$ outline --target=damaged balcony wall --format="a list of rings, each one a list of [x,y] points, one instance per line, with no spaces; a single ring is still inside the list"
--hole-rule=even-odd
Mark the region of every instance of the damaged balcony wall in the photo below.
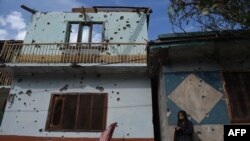
[[[28,28],[24,43],[25,44],[22,48],[21,52],[22,56],[17,58],[16,62],[24,62],[33,55],[37,56],[32,58],[39,58],[39,55],[42,55],[41,59],[54,57],[54,60],[61,60],[61,54],[70,55],[74,54],[87,55],[106,55],[110,56],[129,55],[134,55],[133,59],[139,56],[145,60],[146,50],[146,43],[148,39],[148,29],[147,31],[148,14],[141,12],[108,12],[86,13],[86,21],[83,13],[61,12],[54,12],[42,13],[38,12],[32,16],[32,20]],[[72,43],[68,46],[76,46],[77,49],[73,50],[66,49],[64,43]],[[79,47],[74,43],[83,43],[82,46],[86,46],[84,50],[80,51]],[[51,45],[46,45],[46,43],[55,43]],[[101,62],[106,62],[104,57]],[[33,46],[27,44],[37,44]],[[91,43],[91,47],[87,43]],[[57,54],[59,58],[55,58]],[[123,60],[122,58],[117,60]],[[126,43],[128,44],[121,44]]]
[[[10,136],[14,135],[20,138],[27,136],[40,137],[44,137],[44,140],[52,137],[65,138],[85,138],[96,139],[100,137],[100,132],[86,132],[72,131],[68,132],[60,131],[49,131],[45,129],[51,97],[52,93],[71,93],[69,92],[77,93],[95,93],[99,95],[102,93],[107,93],[108,100],[106,127],[114,122],[118,122],[118,126],[115,130],[113,138],[122,139],[122,138],[135,140],[136,139],[153,140],[152,108],[150,80],[142,74],[115,74],[111,75],[107,74],[80,74],[67,73],[67,75],[58,73],[59,74],[37,74],[33,73],[32,75],[15,75],[11,88],[10,95],[8,99],[2,124],[0,128],[0,139],[5,139],[6,135]]]
[[[106,12],[90,13],[86,13],[86,21],[85,21],[82,13],[60,12],[50,12],[46,13],[37,13],[33,15],[31,23],[28,28],[24,43],[64,43],[66,39],[66,33],[68,28],[67,26],[70,22],[95,23],[102,23],[104,27],[103,29],[104,39],[106,41],[115,43],[119,42],[126,43],[144,43],[148,39],[147,26],[147,14],[143,13],[129,12]]]

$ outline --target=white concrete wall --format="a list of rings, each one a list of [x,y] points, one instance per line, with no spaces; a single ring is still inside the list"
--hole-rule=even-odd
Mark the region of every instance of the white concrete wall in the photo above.
[[[147,16],[144,12],[139,14],[135,12],[99,12],[97,13],[86,13],[86,22],[90,23],[95,22],[103,23],[105,29],[104,34],[104,40],[109,40],[109,42],[127,42],[144,43],[148,39],[147,20]],[[67,26],[68,22],[85,22],[84,17],[82,13],[62,12],[51,12],[47,13],[37,13],[33,15],[32,20],[28,27],[27,32],[24,43],[32,43],[32,41],[36,43],[64,43],[66,38]]]
[[[145,13],[127,12],[99,12],[95,13],[86,13],[86,22],[89,23],[103,23],[103,41],[111,43],[146,43],[148,39],[147,20],[147,16]],[[37,13],[33,15],[32,20],[28,27],[26,36],[23,42],[27,44],[34,43],[65,43],[67,34],[69,31],[68,27],[69,23],[76,22],[85,22],[84,17],[82,13],[62,12],[51,12],[47,13]],[[93,50],[92,52],[98,53],[104,55],[108,54],[113,55],[139,55],[146,54],[146,45],[122,45],[118,46],[116,45],[108,45],[108,50],[100,52]],[[24,46],[22,49],[22,54],[37,54],[42,55],[44,48],[47,52],[45,53],[48,55],[56,54],[59,55],[62,53],[61,46],[53,45],[48,46],[40,45],[40,47],[30,46]]]
[[[159,112],[160,128],[161,134],[160,132],[161,141],[167,141],[168,135],[168,130],[167,132],[168,125],[167,112],[166,96],[165,94],[164,77],[163,73],[159,73],[159,78],[158,82],[159,80],[158,89],[158,102]]]
[[[38,74],[28,75],[26,74],[15,76],[11,89],[10,94],[14,94],[14,100],[11,105],[11,98],[7,103],[1,127],[0,128],[0,135],[19,135],[30,136],[73,137],[83,137],[98,138],[101,133],[81,132],[50,132],[44,131],[47,117],[51,93],[59,92],[61,88],[68,84],[69,86],[67,90],[62,92],[100,92],[100,90],[96,89],[96,86],[100,86],[104,88],[104,93],[108,93],[107,127],[111,123],[118,122],[118,126],[115,130],[113,137],[116,138],[153,138],[152,109],[151,90],[150,79],[148,79],[146,75],[132,74],[128,75],[124,74],[115,74],[111,75],[105,74],[98,75],[94,74],[75,74],[71,73],[63,74],[55,74]],[[27,89],[32,91],[30,96],[26,94]],[[121,98],[118,102],[117,98]]]

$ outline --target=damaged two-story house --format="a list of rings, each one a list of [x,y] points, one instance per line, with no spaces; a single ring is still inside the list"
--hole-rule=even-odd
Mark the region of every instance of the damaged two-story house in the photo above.
[[[97,140],[104,129],[113,122],[117,122],[118,126],[115,130],[113,137],[114,140],[123,140],[134,141],[138,140],[149,141],[153,141],[154,137],[152,115],[151,81],[147,74],[147,59],[146,46],[148,38],[148,28],[149,16],[151,11],[149,8],[131,7],[104,7],[82,8],[73,8],[71,12],[39,12],[26,7],[25,9],[32,13],[32,20],[28,27],[26,36],[23,42],[3,42],[1,49],[1,72],[4,72],[11,76],[12,82],[4,96],[1,94],[1,105],[3,108],[0,120],[0,140],[38,141],[59,140],[87,140],[85,141]]]

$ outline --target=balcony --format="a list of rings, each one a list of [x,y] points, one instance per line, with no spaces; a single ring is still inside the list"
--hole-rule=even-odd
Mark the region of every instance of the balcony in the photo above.
[[[0,62],[7,64],[54,64],[77,63],[90,64],[133,64],[137,65],[142,64],[146,65],[146,43],[34,43],[30,44],[16,43],[6,42],[3,47],[0,54]]]
[[[12,74],[6,71],[2,70],[0,70],[0,88],[8,86],[10,86],[12,81]]]

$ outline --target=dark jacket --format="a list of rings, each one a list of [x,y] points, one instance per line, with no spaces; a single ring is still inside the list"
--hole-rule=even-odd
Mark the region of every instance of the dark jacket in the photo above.
[[[192,140],[193,130],[193,123],[191,121],[187,120],[187,121],[183,123],[185,124],[180,123],[179,122],[177,126],[181,128],[181,129],[177,131],[178,130],[175,130],[174,137],[174,141],[194,141]]]

